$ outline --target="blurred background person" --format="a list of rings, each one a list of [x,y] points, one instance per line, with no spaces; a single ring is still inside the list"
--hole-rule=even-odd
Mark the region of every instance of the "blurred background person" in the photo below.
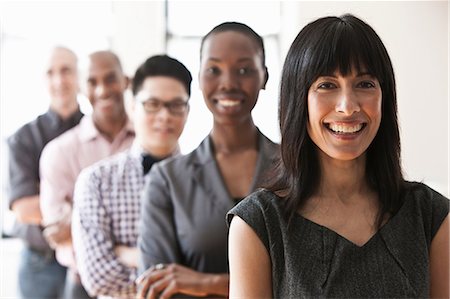
[[[50,54],[47,64],[46,75],[47,87],[50,98],[50,106],[48,111],[22,127],[8,139],[9,157],[9,202],[10,208],[16,216],[17,222],[14,228],[13,234],[24,241],[21,257],[18,279],[18,293],[21,298],[62,298],[66,273],[66,268],[58,263],[55,258],[54,252],[49,246],[42,233],[42,217],[40,209],[40,189],[39,160],[44,146],[50,141],[61,134],[77,125],[83,116],[79,108],[77,97],[79,90],[77,58],[74,52],[64,47],[55,47]]]
[[[253,122],[252,111],[257,101],[260,90],[265,88],[268,78],[263,41],[261,37],[246,24],[229,22],[216,26],[203,38],[200,53],[201,61],[199,80],[205,103],[213,116],[213,129],[198,147],[188,155],[163,161],[154,165],[150,173],[149,183],[146,185],[143,196],[139,243],[141,258],[140,266],[141,272],[146,270],[138,280],[141,290],[138,296],[152,298],[168,298],[175,294],[183,294],[189,297],[219,296],[228,297],[227,228],[224,218],[227,211],[248,194],[260,186],[264,174],[270,168],[278,150],[278,146],[262,134]]]
[[[192,78],[188,69],[177,60],[165,55],[160,55],[148,58],[137,70],[132,81],[132,90],[134,97],[131,109],[136,136],[131,149],[107,159],[101,161],[83,170],[77,180],[74,196],[74,210],[72,226],[72,232],[78,267],[83,285],[91,296],[122,298],[136,298],[135,280],[137,276],[138,252],[137,248],[138,228],[142,188],[149,178],[148,173],[153,163],[179,153],[178,139],[183,131],[189,111],[188,103]]]
[[[132,125],[127,116],[124,104],[124,92],[128,84],[128,79],[124,74],[118,57],[110,51],[99,51],[89,55],[89,61],[87,81],[87,94],[93,110],[92,115],[84,117],[78,125],[49,143],[44,149],[40,160],[41,180],[41,200],[40,204],[45,228],[44,235],[51,246],[56,249],[57,260],[63,265],[68,267],[68,272],[66,286],[66,298],[89,298],[81,283],[77,273],[71,238],[71,222],[73,193],[76,180],[82,169],[102,159],[129,148],[134,138],[134,131]]]

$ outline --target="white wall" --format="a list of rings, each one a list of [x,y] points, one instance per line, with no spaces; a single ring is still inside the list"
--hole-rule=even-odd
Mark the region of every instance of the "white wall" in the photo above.
[[[113,24],[111,44],[112,50],[118,54],[122,61],[125,73],[130,76],[133,76],[136,69],[145,59],[153,55],[165,53],[165,5],[163,1],[112,1]]]
[[[384,42],[392,59],[397,80],[400,124],[401,128],[403,165],[406,178],[413,180],[422,180],[438,189],[442,193],[449,195],[449,159],[448,48],[448,17],[449,9],[447,1],[402,2],[382,1],[360,1],[356,2],[340,1],[331,2],[315,1],[283,1],[282,8],[281,62],[293,38],[303,26],[314,19],[327,15],[338,15],[349,12],[357,15],[373,26]],[[81,48],[80,40],[84,47],[79,52],[82,61],[88,48],[92,50],[108,46],[118,53],[122,60],[126,74],[131,76],[136,68],[146,57],[165,52],[165,5],[163,1],[64,2],[41,2],[11,2],[7,5],[0,5],[0,21],[3,13],[3,29],[15,27],[13,32],[20,37],[26,29],[35,28],[35,39],[26,41],[35,48],[50,36],[73,41],[67,45]],[[42,90],[40,73],[25,71],[36,59],[37,51],[29,51],[29,47],[20,51],[13,48],[1,53],[1,64],[17,63],[15,73],[2,74],[1,103],[1,133],[2,141],[20,124],[46,109],[46,97]],[[273,126],[272,132],[277,130],[277,123],[271,116],[261,127]],[[83,26],[83,19],[96,19],[100,26]],[[33,90],[33,101],[29,102],[29,97],[22,95],[26,90]],[[97,38],[95,32],[108,34],[108,41]],[[21,60],[10,59],[13,51],[20,52]],[[44,13],[56,12],[53,17],[38,18]],[[15,90],[14,97],[4,97],[7,90]],[[67,25],[79,22],[80,27],[67,29]],[[16,105],[20,100],[31,109],[22,110],[23,105]],[[236,9],[246,1],[235,1]],[[259,1],[251,1],[257,10]],[[266,113],[273,115],[275,107]],[[22,43],[19,37],[17,46]]]
[[[283,9],[286,32],[283,41],[284,54],[300,29],[309,22],[319,17],[330,15],[339,15],[350,12],[361,18],[371,25],[382,39],[390,55],[396,76],[401,137],[403,170],[406,178],[412,180],[423,181],[449,197],[449,79],[448,75],[449,65],[449,34],[448,19],[449,9],[447,1],[428,1],[424,2],[408,1],[397,2],[385,1],[367,1],[349,2],[345,1],[325,2],[287,1]]]
[[[398,91],[399,116],[401,128],[403,165],[407,179],[423,181],[435,187],[441,192],[449,196],[449,135],[448,44],[449,34],[448,21],[449,7],[447,1],[399,1],[360,1],[356,2],[340,1],[329,2],[317,1],[284,1],[282,5],[281,61],[298,31],[311,20],[327,15],[338,15],[349,12],[360,17],[373,26],[384,42],[392,59],[396,75]],[[109,2],[45,2],[39,3],[9,2],[9,5],[0,5],[2,11],[8,9],[1,24],[19,36],[35,27],[35,39],[27,42],[35,48],[51,36],[66,40],[72,37],[70,46],[81,48],[80,40],[84,47],[79,53],[82,60],[87,48],[92,49],[108,46],[118,53],[123,62],[125,72],[131,76],[136,68],[145,58],[165,51],[165,5],[163,1],[113,1]],[[21,49],[23,63],[17,63],[16,73],[2,75],[2,140],[26,119],[33,118],[31,114],[45,111],[47,104],[43,95],[40,75],[24,70],[39,52]],[[3,52],[1,56],[3,65],[12,62],[11,52]],[[30,88],[39,100],[28,102],[29,97],[21,95]],[[97,20],[100,26],[84,26],[83,18]],[[16,101],[27,101],[27,106],[40,106],[22,111]],[[4,97],[6,90],[16,90],[14,98]],[[53,11],[55,15],[40,20],[39,15]],[[107,41],[95,37],[105,31],[109,36]],[[77,28],[67,27],[63,20],[68,20],[70,24],[79,23]],[[271,117],[270,122],[274,129],[268,131],[277,131],[277,122]],[[236,9],[245,2],[235,2]],[[259,1],[251,1],[257,9]],[[260,126],[268,128],[267,122]],[[274,109],[266,113],[273,115]],[[104,12],[100,18],[98,12]],[[29,87],[22,89],[23,84]]]
[[[392,59],[397,82],[399,115],[401,129],[402,157],[404,173],[407,179],[426,182],[442,193],[449,195],[449,141],[448,40],[449,33],[448,24],[448,1],[397,1],[333,1],[329,2],[319,1],[283,1],[281,11],[282,15],[281,58],[282,62],[291,43],[302,27],[314,19],[328,15],[340,15],[346,13],[352,13],[369,23],[377,32],[383,41]],[[161,16],[163,9],[161,2],[153,1],[144,3],[128,2],[114,4],[115,12],[120,13],[116,19],[119,25],[115,28],[121,28],[112,39],[113,45],[127,65],[127,69],[131,70],[148,55],[158,53],[163,47],[163,39],[161,35],[165,28]],[[252,1],[256,8],[259,1]],[[274,120],[272,126],[278,127]],[[237,10],[240,2],[236,2]]]

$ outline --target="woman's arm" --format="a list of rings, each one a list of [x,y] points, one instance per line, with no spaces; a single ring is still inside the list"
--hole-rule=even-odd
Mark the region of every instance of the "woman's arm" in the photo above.
[[[430,258],[430,298],[450,298],[449,283],[450,279],[449,274],[450,261],[449,260],[449,236],[450,232],[449,227],[449,217],[448,214],[445,220],[444,220],[431,243]]]
[[[273,298],[272,293],[271,262],[267,250],[259,238],[250,226],[240,218],[238,216],[234,216],[230,225],[229,236],[229,256],[230,278],[230,298]]]
[[[139,256],[138,269],[140,274],[152,266],[161,263],[167,264],[172,263],[179,263],[182,259],[180,248],[178,241],[177,230],[174,217],[174,208],[172,202],[170,187],[170,183],[157,163],[152,168],[149,174],[149,180],[143,189],[141,197],[141,210],[139,222],[139,235],[138,242]]]
[[[220,297],[228,297],[229,274],[210,274],[198,272],[184,266],[177,264],[171,264],[167,265],[159,264],[144,272],[136,281],[139,290],[136,298],[161,299],[167,299],[176,294],[184,294],[190,296],[203,297],[209,295],[216,295]]]
[[[178,228],[175,222],[173,200],[170,188],[174,185],[161,165],[155,164],[149,174],[149,183],[145,186],[142,197],[140,224],[140,234],[138,245],[140,255],[139,270],[144,273],[136,280],[139,289],[138,298],[167,298],[175,294],[184,294],[190,296],[218,295],[227,297],[228,293],[229,277],[228,273],[218,274],[202,273],[181,265],[183,258],[178,239]]]

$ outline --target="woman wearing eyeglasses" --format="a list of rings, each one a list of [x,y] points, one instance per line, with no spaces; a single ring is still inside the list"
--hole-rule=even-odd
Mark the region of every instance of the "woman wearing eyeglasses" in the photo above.
[[[188,115],[188,103],[192,78],[190,72],[181,62],[166,55],[158,55],[149,58],[139,66],[132,80],[132,89],[134,97],[131,108],[135,133],[135,139],[130,149],[93,165],[83,170],[79,176],[75,187],[73,219],[72,223],[73,241],[76,254],[78,268],[83,286],[92,297],[101,297],[131,299],[136,297],[135,279],[137,274],[138,253],[137,246],[140,205],[140,196],[145,183],[148,179],[148,172],[154,163],[178,153],[178,139],[182,132]]]
[[[188,155],[164,161],[155,165],[150,172],[150,179],[143,194],[139,247],[141,253],[140,272],[146,271],[138,278],[139,296],[149,298],[168,298],[174,295],[191,297],[218,296],[227,296],[229,280],[227,257],[227,226],[224,220],[227,211],[243,198],[260,186],[265,172],[270,169],[279,147],[262,134],[254,124],[251,113],[257,101],[259,91],[264,88],[268,78],[265,62],[263,40],[250,27],[240,23],[223,23],[211,30],[202,40],[199,80],[205,103],[213,115],[213,129],[197,149]]]

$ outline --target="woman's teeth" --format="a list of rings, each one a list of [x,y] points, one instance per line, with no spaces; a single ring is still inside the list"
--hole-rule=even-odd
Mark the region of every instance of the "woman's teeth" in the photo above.
[[[361,130],[363,126],[362,122],[361,124],[353,125],[352,126],[339,124],[328,124],[329,129],[336,133],[355,133]]]
[[[219,105],[226,107],[230,107],[234,106],[239,105],[240,102],[239,101],[229,100],[218,100]]]

